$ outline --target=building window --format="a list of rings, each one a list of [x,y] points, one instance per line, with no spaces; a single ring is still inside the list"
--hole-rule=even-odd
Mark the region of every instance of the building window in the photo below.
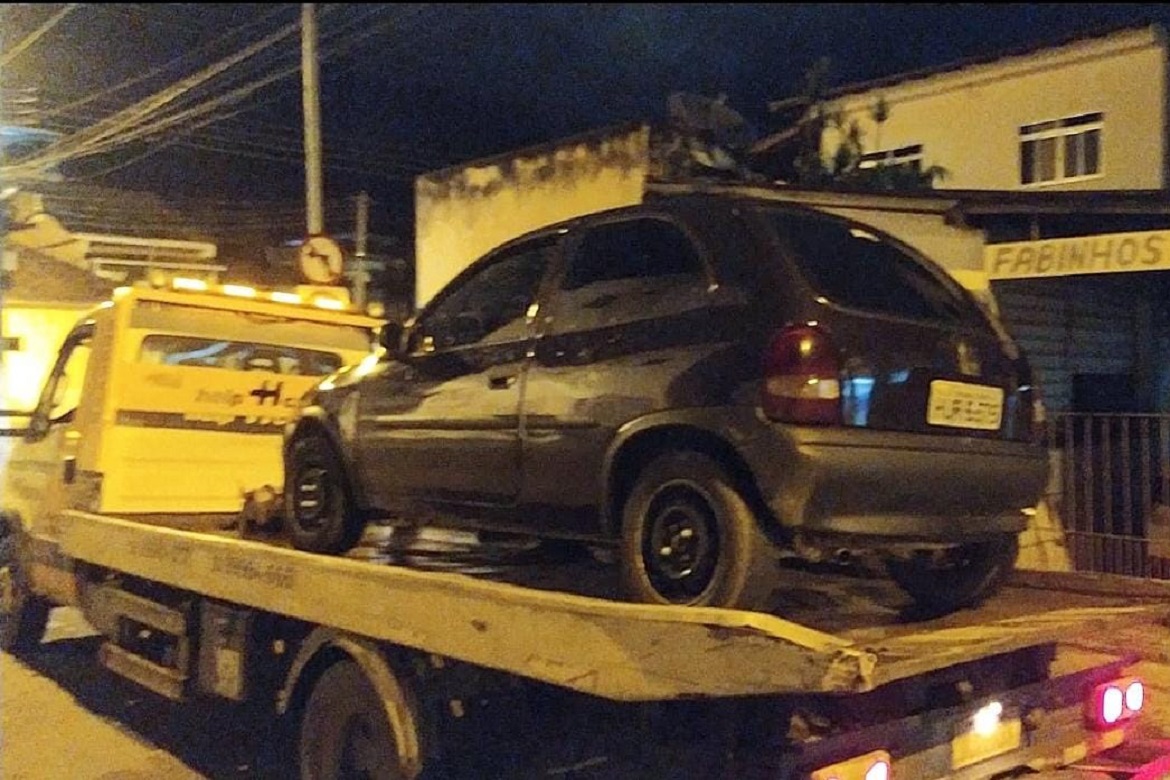
[[[1067,181],[1101,174],[1100,151],[1103,116],[1099,111],[1064,118],[1020,126],[1020,165],[1021,183],[1025,185]]]
[[[922,171],[923,149],[922,144],[904,146],[894,149],[875,151],[861,155],[858,165],[859,169],[872,169],[880,167],[903,167],[918,172]]]

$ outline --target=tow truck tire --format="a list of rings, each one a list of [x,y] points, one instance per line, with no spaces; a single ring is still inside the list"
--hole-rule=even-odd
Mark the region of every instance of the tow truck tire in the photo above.
[[[315,685],[306,705],[300,731],[299,750],[301,780],[342,780],[359,777],[368,780],[411,780],[416,773],[415,769],[405,764],[398,754],[395,736],[384,707],[374,687],[356,662],[347,660],[338,662],[325,671]]]
[[[649,462],[638,476],[623,507],[620,560],[624,589],[630,598],[639,602],[767,610],[778,577],[776,549],[759,527],[755,515],[722,468],[708,456],[691,450],[662,453]]]
[[[51,607],[49,603],[31,593],[20,555],[19,540],[16,535],[9,533],[0,538],[0,649],[7,651],[29,651],[39,646],[46,628]]]
[[[916,606],[929,613],[943,613],[974,606],[993,595],[1001,587],[1013,570],[1019,549],[1017,534],[1005,534],[993,540],[962,545],[939,558],[928,553],[916,553],[907,558],[891,557],[886,560],[886,567],[893,581],[914,600]]]
[[[285,522],[291,543],[297,549],[317,553],[342,554],[357,544],[364,530],[364,523],[354,511],[341,461],[330,444],[319,435],[309,434],[292,441],[287,459],[284,492]]]

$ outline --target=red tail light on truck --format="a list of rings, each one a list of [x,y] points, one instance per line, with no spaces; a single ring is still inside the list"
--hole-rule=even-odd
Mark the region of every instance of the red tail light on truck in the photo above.
[[[1096,686],[1093,690],[1086,704],[1086,717],[1092,727],[1098,730],[1110,729],[1134,718],[1141,712],[1145,702],[1144,685],[1140,679],[1133,677],[1128,677],[1115,680]]]

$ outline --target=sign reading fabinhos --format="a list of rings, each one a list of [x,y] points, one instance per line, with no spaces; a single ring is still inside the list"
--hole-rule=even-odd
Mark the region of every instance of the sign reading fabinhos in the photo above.
[[[1164,270],[1170,269],[1170,231],[1148,231],[1142,232],[1108,234],[988,245],[984,249],[984,266],[989,278],[994,280],[1062,276],[1085,274]]]

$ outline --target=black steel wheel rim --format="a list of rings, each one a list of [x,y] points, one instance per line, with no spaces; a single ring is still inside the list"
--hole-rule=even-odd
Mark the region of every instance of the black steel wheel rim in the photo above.
[[[710,501],[697,485],[689,482],[676,482],[662,486],[650,500],[642,542],[642,555],[646,573],[653,588],[666,600],[677,603],[696,601],[710,586],[719,560],[720,549],[716,516]]]
[[[308,530],[320,529],[327,521],[333,497],[331,480],[327,469],[316,464],[307,464],[298,469],[294,485],[294,510],[297,523],[302,528]]]

